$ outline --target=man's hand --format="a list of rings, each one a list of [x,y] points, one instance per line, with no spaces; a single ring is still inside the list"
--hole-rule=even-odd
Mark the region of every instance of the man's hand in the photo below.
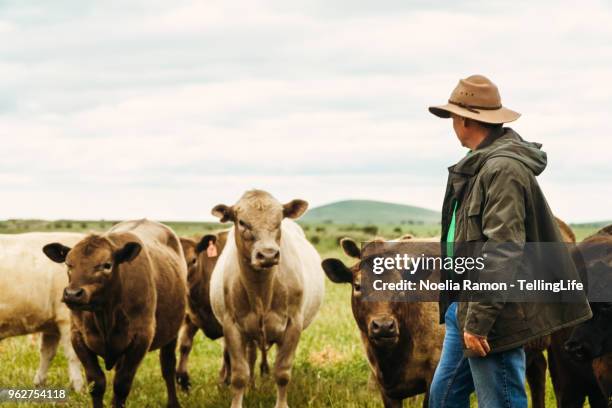
[[[486,337],[475,335],[468,332],[464,332],[464,341],[467,348],[469,350],[476,352],[479,356],[483,357],[487,355],[490,351],[490,347],[486,338]]]

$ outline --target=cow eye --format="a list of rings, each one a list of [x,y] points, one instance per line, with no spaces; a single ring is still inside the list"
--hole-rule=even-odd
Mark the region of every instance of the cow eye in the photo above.
[[[242,235],[245,240],[250,240],[248,241],[254,240],[254,235],[251,230],[247,229],[245,229]]]
[[[354,287],[354,291],[357,292],[361,292],[361,286],[360,282],[354,282],[353,287]]]
[[[108,270],[112,268],[112,264],[108,262],[106,263],[105,263],[101,266],[103,266],[103,269]]]
[[[239,220],[239,225],[244,228],[248,228],[246,223],[242,220]]]

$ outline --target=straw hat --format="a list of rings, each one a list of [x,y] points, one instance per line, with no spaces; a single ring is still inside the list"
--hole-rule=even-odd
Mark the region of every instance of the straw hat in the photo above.
[[[514,121],[520,117],[520,114],[502,106],[501,99],[497,86],[487,78],[481,75],[473,75],[464,79],[460,79],[458,84],[453,91],[446,105],[436,106],[429,107],[429,111],[436,116],[443,118],[449,118],[452,113],[482,122],[494,124],[505,123]]]

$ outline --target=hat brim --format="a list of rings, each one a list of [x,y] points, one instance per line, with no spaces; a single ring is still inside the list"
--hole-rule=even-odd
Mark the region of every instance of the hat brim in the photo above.
[[[450,118],[452,113],[467,118],[486,123],[495,124],[508,123],[516,120],[522,115],[519,113],[503,107],[495,110],[482,110],[474,109],[475,112],[453,104],[447,104],[445,105],[429,107],[429,111],[433,114],[441,118]]]

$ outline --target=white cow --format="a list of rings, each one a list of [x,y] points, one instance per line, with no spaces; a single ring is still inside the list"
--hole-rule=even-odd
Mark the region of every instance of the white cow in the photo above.
[[[264,353],[271,345],[276,344],[278,348],[276,360],[272,370],[277,386],[276,408],[287,408],[287,386],[290,380],[292,363],[301,333],[314,319],[322,303],[324,292],[324,273],[321,267],[321,259],[314,247],[309,243],[300,227],[293,221],[285,218],[297,218],[307,209],[307,202],[300,200],[295,200],[283,205],[266,192],[255,190],[246,192],[234,206],[217,205],[213,210],[213,214],[220,217],[222,222],[233,221],[234,225],[229,232],[226,245],[217,262],[211,278],[211,305],[215,315],[223,327],[225,343],[230,357],[231,372],[230,379],[233,394],[232,407],[241,407],[246,385],[253,376],[253,370],[258,348]]]
[[[83,390],[83,380],[79,361],[70,342],[70,311],[61,301],[63,289],[67,286],[68,280],[65,267],[49,260],[42,251],[43,246],[49,243],[59,241],[69,244],[74,244],[83,238],[85,234],[57,232],[51,233],[34,232],[22,234],[0,234],[0,339],[41,332],[40,355],[40,363],[33,382],[37,386],[44,384],[49,366],[56,353],[59,343],[61,343],[68,362],[69,375],[72,386],[77,391]]]

